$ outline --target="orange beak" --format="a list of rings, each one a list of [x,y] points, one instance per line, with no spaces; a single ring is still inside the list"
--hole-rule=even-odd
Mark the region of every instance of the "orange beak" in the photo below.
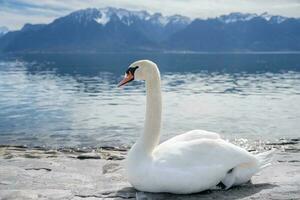
[[[126,84],[133,80],[134,80],[134,76],[130,73],[132,72],[128,72],[128,74],[125,74],[124,78],[122,78],[124,79],[120,81],[118,85],[118,87],[122,87],[121,86]]]

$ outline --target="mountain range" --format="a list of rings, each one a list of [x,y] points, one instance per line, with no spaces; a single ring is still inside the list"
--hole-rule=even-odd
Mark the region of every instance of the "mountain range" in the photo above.
[[[5,26],[1,26],[0,29],[0,37],[4,35],[8,32],[9,32],[9,29]]]
[[[113,52],[136,51],[300,51],[300,19],[269,15],[268,13],[259,14],[239,13],[232,13],[215,18],[203,19],[191,19],[182,15],[164,16],[159,13],[150,14],[146,11],[131,11],[119,8],[108,7],[98,9],[92,8],[76,11],[59,18],[48,24],[25,24],[21,30],[6,32],[9,30],[3,31],[0,27],[0,51],[5,52]]]

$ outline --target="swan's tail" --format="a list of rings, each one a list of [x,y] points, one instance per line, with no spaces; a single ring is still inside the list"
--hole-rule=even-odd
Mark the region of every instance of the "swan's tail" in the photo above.
[[[273,155],[276,150],[277,149],[271,149],[271,150],[255,155],[258,161],[258,171],[260,171],[265,168],[271,165],[273,160]]]
[[[225,185],[225,189],[228,189],[234,185],[239,185],[248,182],[254,174],[271,165],[272,163],[273,153],[277,150],[275,149],[271,149],[273,150],[268,151],[255,155],[257,161],[255,162],[244,163],[234,168],[228,172],[224,179],[220,182]]]

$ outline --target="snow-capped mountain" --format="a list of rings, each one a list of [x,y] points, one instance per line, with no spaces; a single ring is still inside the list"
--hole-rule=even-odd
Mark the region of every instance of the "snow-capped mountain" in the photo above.
[[[137,22],[146,22],[161,26],[165,26],[170,23],[174,24],[175,23],[188,25],[192,21],[187,17],[178,15],[170,16],[164,16],[160,13],[151,14],[146,11],[130,11],[125,9],[119,8],[108,7],[104,8],[99,8],[101,9],[91,8],[80,10],[72,13],[67,17],[71,17],[75,19],[80,23],[85,23],[89,22],[94,21],[101,25],[105,26],[109,23],[117,20],[126,25],[129,26]]]
[[[191,19],[187,17],[180,15],[175,15],[167,17],[169,25],[170,24],[178,24],[187,25],[191,23]]]
[[[254,18],[255,17],[257,17],[257,14],[253,14],[245,13],[233,12],[235,13],[231,13],[227,15],[222,15],[216,19],[220,20],[218,21],[221,21],[225,23],[232,23],[240,21],[248,21]]]
[[[300,19],[282,17],[269,15],[268,13],[254,14],[233,13],[212,19],[196,19],[192,21],[187,17],[179,15],[165,16],[160,13],[150,13],[146,11],[131,11],[120,8],[106,7],[108,8],[90,8],[73,12],[68,15],[58,18],[51,23],[47,24],[25,24],[21,30],[8,32],[0,38],[0,51],[7,52],[39,52],[43,51],[48,52],[113,52],[175,50],[202,51],[234,51],[243,50],[258,51],[271,51],[300,50]]]
[[[152,14],[146,11],[130,11],[125,9],[119,8],[107,7],[105,8],[90,8],[76,11],[64,17],[58,19],[53,22],[50,26],[55,26],[64,24],[64,27],[73,24],[81,25],[85,27],[93,27],[92,29],[102,30],[102,32],[106,32],[116,31],[116,27],[118,27],[119,33],[123,31],[127,32],[127,33],[135,31],[135,35],[142,35],[140,36],[151,41],[159,42],[165,39],[170,35],[177,31],[181,30],[187,26],[191,23],[191,19],[187,17],[179,15],[165,16],[160,13],[156,13]]]
[[[227,15],[220,15],[222,16],[215,18],[222,22],[227,23],[231,23],[243,21],[249,21],[253,19],[254,18],[260,18],[264,19],[273,23],[282,23],[287,19],[289,18],[277,15],[272,15],[266,12],[263,13],[259,15],[258,14],[250,13],[246,13],[234,12]]]
[[[2,47],[7,51],[20,51],[26,49],[26,51],[48,49],[52,50],[59,49],[63,51],[70,49],[73,51],[121,51],[133,49],[150,49],[157,48],[161,45],[160,42],[164,40],[173,33],[183,29],[192,22],[188,17],[177,15],[169,16],[165,16],[159,13],[150,14],[146,11],[131,11],[120,8],[106,7],[108,8],[91,8],[75,11],[66,16],[55,19],[52,23],[44,25],[44,24],[37,25],[27,24],[19,31],[14,32],[4,39]]]
[[[258,16],[262,18],[263,18],[268,21],[272,23],[278,23],[278,24],[283,22],[288,19],[290,18],[282,16],[276,15],[272,15],[266,12],[265,12],[260,15]]]
[[[151,16],[148,12],[144,11],[129,11],[125,9],[108,7],[107,8],[97,9],[98,16],[95,18],[94,19],[95,21],[104,26],[109,22],[112,20],[116,20],[116,19],[120,20],[123,24],[130,26],[132,24],[137,20],[146,21],[144,20],[148,20],[152,17]]]
[[[86,23],[94,21],[101,25],[105,26],[108,23],[112,21],[118,20],[122,22],[124,24],[129,26],[137,20],[149,20],[151,16],[148,12],[144,11],[129,11],[125,9],[119,8],[108,7],[104,8],[100,8],[98,9],[94,8],[90,8],[76,11],[67,16],[68,18],[72,18],[80,23]]]
[[[0,37],[4,35],[8,32],[9,32],[9,29],[7,27],[3,26],[1,26],[0,29]]]

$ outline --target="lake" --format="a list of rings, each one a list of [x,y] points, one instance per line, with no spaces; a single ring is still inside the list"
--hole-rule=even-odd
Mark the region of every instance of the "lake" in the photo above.
[[[162,140],[193,129],[204,129],[220,133],[222,137],[231,140],[239,139],[245,141],[270,141],[282,138],[299,138],[300,124],[300,54],[294,53],[250,53],[246,54],[208,53],[199,54],[191,53],[109,53],[105,54],[46,54],[0,55],[0,144],[59,147],[86,147],[132,145],[142,131],[145,111],[145,95],[144,82],[134,82],[123,88],[116,87],[130,63],[138,59],[150,59],[157,63],[162,73],[163,107]]]

